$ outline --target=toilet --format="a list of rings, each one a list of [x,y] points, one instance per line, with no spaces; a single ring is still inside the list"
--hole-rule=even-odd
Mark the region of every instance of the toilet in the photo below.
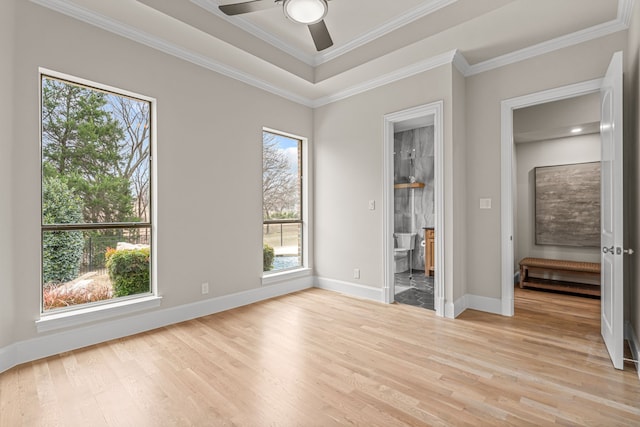
[[[394,249],[394,273],[404,272],[410,269],[410,251],[414,249],[415,245],[415,241],[416,233],[393,233],[396,241],[396,246]]]

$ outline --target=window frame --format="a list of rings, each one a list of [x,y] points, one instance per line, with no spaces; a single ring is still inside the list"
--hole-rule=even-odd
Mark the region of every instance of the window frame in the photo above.
[[[299,161],[300,201],[300,219],[265,220],[262,218],[262,228],[266,224],[300,224],[301,230],[301,241],[300,245],[301,255],[301,265],[299,266],[286,269],[273,271],[263,271],[262,278],[262,284],[267,285],[279,282],[279,281],[295,277],[308,276],[311,272],[311,262],[310,203],[311,199],[310,194],[310,166],[309,157],[310,146],[308,138],[287,132],[267,127],[262,127],[262,133],[266,132],[292,139],[298,140],[300,145]],[[264,237],[261,244],[264,245]]]
[[[45,68],[39,66],[38,73],[39,99],[39,153],[40,175],[40,225],[39,306],[40,317],[36,322],[38,332],[56,329],[121,315],[127,313],[159,306],[162,298],[158,296],[157,281],[157,149],[157,102],[155,98]],[[73,223],[69,224],[45,224],[43,220],[43,184],[44,180],[43,165],[43,81],[46,77],[74,85],[82,86],[92,90],[129,98],[149,103],[149,219],[145,222]],[[149,292],[75,305],[68,307],[45,310],[43,301],[44,233],[52,231],[85,231],[111,229],[139,229],[149,229],[150,265],[150,287]]]

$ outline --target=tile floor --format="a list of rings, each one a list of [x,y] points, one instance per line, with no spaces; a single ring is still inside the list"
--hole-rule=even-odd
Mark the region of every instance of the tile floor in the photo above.
[[[414,270],[411,279],[408,271],[395,274],[395,302],[421,307],[432,310],[434,310],[434,280],[433,276],[425,276],[425,272],[421,270]]]

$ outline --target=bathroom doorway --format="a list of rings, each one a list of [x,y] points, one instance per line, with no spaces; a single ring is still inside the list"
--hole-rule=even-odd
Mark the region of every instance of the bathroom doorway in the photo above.
[[[385,302],[397,302],[434,310],[440,315],[444,314],[443,286],[440,251],[442,238],[438,230],[442,230],[442,203],[437,201],[442,194],[442,101],[385,116]]]
[[[394,127],[394,298],[397,302],[434,310],[434,280],[433,255],[432,251],[427,251],[428,233],[434,233],[434,127],[431,117],[423,117],[419,124],[413,121],[399,122]]]

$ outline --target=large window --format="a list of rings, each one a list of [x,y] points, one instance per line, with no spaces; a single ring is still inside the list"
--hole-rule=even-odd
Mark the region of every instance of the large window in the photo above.
[[[303,169],[303,140],[279,133],[264,130],[263,135],[263,232],[264,254],[264,271],[276,272],[304,267],[303,240],[304,221],[303,214]]]
[[[151,294],[152,203],[151,198],[152,100],[55,73],[42,73],[41,78],[41,106],[42,264],[42,312],[50,312]]]

